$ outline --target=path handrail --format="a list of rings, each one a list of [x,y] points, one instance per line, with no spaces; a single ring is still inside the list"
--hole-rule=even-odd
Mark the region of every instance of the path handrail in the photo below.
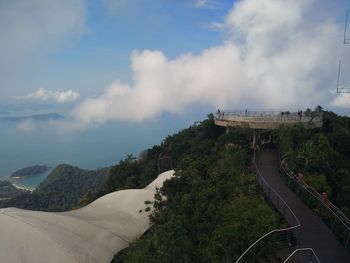
[[[322,112],[303,112],[300,116],[297,112],[281,111],[271,111],[245,110],[225,110],[223,111],[217,112],[218,119],[227,119],[230,117],[244,117],[245,119],[254,118],[264,119],[293,120],[298,120],[303,122],[312,121],[322,121],[322,116],[323,118]]]
[[[310,251],[313,255],[317,262],[320,263],[320,261],[317,256],[317,255],[313,249],[311,248],[300,248],[298,249],[297,249],[288,256],[287,259],[283,262],[286,263],[287,263],[289,259],[291,259],[295,254],[300,252],[301,251]]]
[[[237,259],[235,263],[239,263],[249,251],[250,251],[262,240],[268,236],[272,235],[273,233],[294,230],[301,227],[300,221],[299,220],[296,216],[292,210],[280,195],[270,186],[262,175],[259,169],[256,164],[257,163],[254,163],[257,173],[257,175],[274,194],[279,198],[288,209],[294,217],[295,220],[297,224],[295,226],[287,227],[289,228],[277,229],[273,230],[267,233],[255,241],[252,245],[247,248],[241,256]],[[259,179],[258,182],[259,184]]]
[[[309,185],[305,182],[301,183],[297,180],[297,175],[293,174],[295,173],[289,169],[287,172],[285,165],[283,165],[283,160],[280,165],[286,175],[294,181],[299,185],[304,188],[307,192],[313,196],[324,205],[327,209],[333,213],[335,217],[339,219],[342,224],[350,231],[350,221],[340,209],[328,200],[326,204],[321,198],[321,194],[316,191],[313,187]],[[337,214],[339,212],[340,216]]]
[[[295,226],[293,227],[301,226],[300,222],[296,215],[295,214],[289,206],[279,194],[270,186],[262,175],[259,168],[258,168],[256,164],[254,164],[255,167],[257,172],[260,177],[264,182],[280,199],[290,211],[294,217],[297,222],[297,226]]]

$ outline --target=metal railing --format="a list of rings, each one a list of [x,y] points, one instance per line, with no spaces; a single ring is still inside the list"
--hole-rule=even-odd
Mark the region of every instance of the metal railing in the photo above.
[[[265,180],[256,164],[255,165],[257,176],[257,181],[260,186],[267,196],[269,200],[275,207],[284,217],[290,226],[291,227],[273,230],[266,234],[261,237],[252,244],[236,261],[236,263],[241,262],[254,262],[255,259],[282,248],[288,247],[297,244],[300,232],[300,227],[301,225],[298,219],[294,213],[288,205],[283,199]]]
[[[322,195],[315,190],[315,189],[299,179],[297,175],[295,174],[285,166],[283,160],[280,166],[281,174],[286,178],[288,186],[295,192],[297,193],[304,203],[308,205],[312,211],[319,215],[322,219],[335,235],[344,247],[350,252],[350,220],[346,217],[342,211],[328,200],[323,200]]]
[[[317,122],[322,121],[322,112],[309,112],[301,113],[285,111],[246,111],[236,110],[232,111],[228,110],[229,111],[223,111],[216,114],[218,120],[224,120],[247,121],[259,121],[264,122],[262,121],[285,122]]]
[[[320,262],[316,254],[312,248],[301,248],[297,249],[287,257],[287,259],[283,262],[286,263],[320,263]]]

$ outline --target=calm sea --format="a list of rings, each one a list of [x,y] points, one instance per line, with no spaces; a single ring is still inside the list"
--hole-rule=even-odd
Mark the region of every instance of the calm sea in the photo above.
[[[22,168],[34,165],[48,165],[52,167],[62,163],[74,165],[86,169],[95,169],[113,165],[117,163],[128,154],[133,154],[137,157],[139,152],[156,144],[160,144],[165,137],[186,127],[194,122],[194,118],[174,117],[165,116],[159,119],[142,123],[128,123],[124,122],[110,123],[97,127],[92,128],[78,133],[62,134],[55,132],[52,128],[45,128],[45,124],[41,123],[40,128],[25,130],[21,129],[18,123],[2,121],[0,121],[0,179],[6,179],[15,171]],[[35,188],[49,173],[45,173],[37,176],[27,178],[17,184],[30,188]]]

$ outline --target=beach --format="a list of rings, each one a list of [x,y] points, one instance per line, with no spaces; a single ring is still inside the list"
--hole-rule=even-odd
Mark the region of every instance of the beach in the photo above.
[[[34,188],[30,188],[23,186],[18,185],[17,183],[10,180],[10,181],[14,187],[16,187],[18,189],[24,190],[32,192],[36,189]]]

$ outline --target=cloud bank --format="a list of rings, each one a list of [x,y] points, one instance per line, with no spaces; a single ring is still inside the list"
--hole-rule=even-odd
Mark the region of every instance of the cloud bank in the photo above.
[[[104,90],[103,94],[95,98],[87,99],[77,106],[73,113],[75,122],[85,126],[116,120],[142,121],[159,116],[164,112],[175,113],[184,113],[193,104],[224,108],[265,108],[295,109],[327,104],[335,97],[330,92],[334,87],[338,58],[343,52],[341,48],[342,28],[330,17],[316,15],[327,12],[319,12],[320,8],[327,9],[326,1],[300,0],[243,0],[235,3],[225,18],[223,27],[227,37],[222,45],[211,47],[197,55],[184,54],[170,61],[162,51],[154,50],[134,51],[131,56],[132,84],[126,84],[116,81]],[[199,5],[208,1],[198,1]]]
[[[32,99],[40,100],[42,101],[46,101],[50,100],[61,103],[76,101],[79,97],[81,95],[77,92],[71,90],[65,91],[53,91],[42,88],[39,88],[36,92],[28,95],[27,98]]]

